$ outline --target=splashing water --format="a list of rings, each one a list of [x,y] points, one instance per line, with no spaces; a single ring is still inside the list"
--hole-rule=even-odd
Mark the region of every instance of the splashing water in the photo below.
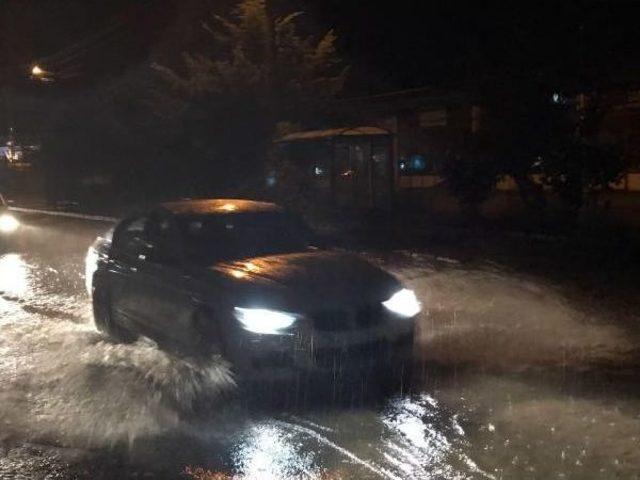
[[[232,388],[234,384],[228,366],[217,358],[207,362],[176,358],[160,350],[151,342],[139,342],[133,345],[115,345],[108,342],[90,327],[66,322],[52,322],[44,319],[36,323],[5,325],[2,329],[2,381],[0,389],[4,407],[0,412],[5,432],[17,430],[39,440],[55,439],[56,443],[79,446],[99,446],[134,440],[137,436],[151,436],[170,428],[176,428],[180,422],[179,412],[192,410],[199,399],[208,397],[213,403],[220,394]],[[15,396],[21,396],[24,403],[15,401]]]

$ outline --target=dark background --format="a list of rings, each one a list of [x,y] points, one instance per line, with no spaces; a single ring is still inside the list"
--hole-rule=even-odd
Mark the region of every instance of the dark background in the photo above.
[[[240,114],[232,137],[223,132],[230,147],[228,155],[218,152],[207,155],[189,136],[204,128],[207,141],[214,129],[228,124],[229,116],[221,123],[216,115],[206,121],[158,123],[152,64],[156,63],[180,70],[183,52],[207,51],[212,41],[202,27],[215,14],[229,17],[238,1],[228,0],[5,0],[0,11],[0,137],[6,137],[11,126],[22,144],[43,144],[41,163],[49,198],[75,198],[78,180],[101,175],[113,175],[122,191],[111,196],[139,195],[149,191],[178,195],[217,194],[249,194],[263,184],[264,153],[256,142],[255,151],[241,153],[248,133],[257,129]],[[519,92],[538,82],[548,90],[568,94],[608,88],[640,78],[640,28],[640,3],[629,1],[501,2],[421,1],[365,2],[352,0],[268,0],[268,9],[277,17],[299,10],[305,11],[299,26],[319,38],[330,28],[337,33],[339,54],[351,67],[341,97],[357,96],[428,86],[441,91],[488,89],[499,98],[501,91]],[[51,82],[30,78],[30,69],[36,64],[50,72]]]
[[[552,75],[567,83],[588,80],[619,81],[633,75],[639,68],[640,28],[640,4],[635,1],[482,2],[430,1],[365,2],[352,0],[271,0],[273,11],[306,10],[306,24],[318,33],[333,27],[339,35],[341,51],[353,66],[347,93],[365,93],[432,85],[445,86],[484,76]],[[91,87],[151,58],[171,57],[199,42],[201,21],[211,10],[226,14],[233,2],[204,0],[29,0],[5,0],[2,10],[2,69],[23,69],[37,60],[66,79],[64,88]]]

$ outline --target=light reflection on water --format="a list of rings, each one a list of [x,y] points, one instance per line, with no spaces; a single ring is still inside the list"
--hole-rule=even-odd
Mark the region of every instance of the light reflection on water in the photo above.
[[[409,478],[431,478],[433,474],[446,478],[456,478],[456,472],[449,463],[451,454],[454,450],[454,445],[445,433],[447,425],[438,425],[445,423],[439,417],[438,402],[429,395],[423,394],[415,401],[408,398],[402,398],[391,403],[382,417],[382,421],[389,431],[395,434],[393,439],[389,439],[384,442],[385,450],[383,454],[388,461],[396,466]]]
[[[299,452],[292,442],[293,434],[284,430],[273,424],[266,423],[253,426],[247,431],[233,455],[235,467],[241,474],[243,478],[251,479],[278,480],[297,476],[300,472],[304,472],[308,478],[318,478],[313,474],[314,452]]]
[[[320,413],[309,413],[304,416],[287,416],[283,418],[267,418],[249,426],[233,449],[232,463],[239,479],[292,479],[296,478],[327,479],[339,478],[384,479],[429,479],[433,478],[454,479],[470,478],[493,479],[492,475],[482,471],[466,453],[468,443],[455,415],[446,412],[431,395],[423,394],[413,397],[399,397],[387,400],[379,409],[337,409]]]
[[[467,453],[469,445],[464,431],[458,422],[458,415],[449,412],[430,394],[424,393],[413,398],[405,397],[397,399],[389,403],[381,418],[389,437],[384,443],[383,455],[392,465],[396,465],[403,474],[403,478],[414,478],[418,479],[439,478],[453,479],[474,477],[492,479],[494,477],[477,466]]]
[[[29,285],[29,267],[21,255],[16,253],[11,253],[0,256],[0,291],[3,295],[8,296],[20,297],[27,292]]]

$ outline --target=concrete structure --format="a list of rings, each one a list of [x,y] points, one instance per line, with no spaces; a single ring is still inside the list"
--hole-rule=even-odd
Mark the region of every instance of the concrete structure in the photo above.
[[[362,126],[346,128],[308,131],[286,135],[278,140],[281,155],[286,156],[302,174],[302,181],[312,188],[317,198],[342,206],[351,206],[359,208],[391,209],[395,184],[394,167],[393,136],[389,130],[376,126]]]

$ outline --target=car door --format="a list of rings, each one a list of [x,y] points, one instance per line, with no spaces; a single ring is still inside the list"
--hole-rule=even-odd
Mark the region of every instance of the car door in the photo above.
[[[109,262],[109,276],[111,312],[115,322],[133,330],[137,331],[141,321],[137,317],[144,312],[142,293],[138,274],[141,266],[149,252],[151,247],[148,241],[147,232],[147,226],[149,219],[147,215],[136,215],[122,221],[115,230],[113,235],[112,252]]]
[[[150,248],[144,259],[140,262],[136,275],[136,285],[135,290],[142,300],[135,304],[142,309],[136,316],[140,324],[140,328],[153,338],[173,344],[189,345],[193,335],[191,325],[196,306],[194,291],[194,281],[186,270],[178,233],[170,215],[159,213],[151,216],[146,228],[146,233]]]

